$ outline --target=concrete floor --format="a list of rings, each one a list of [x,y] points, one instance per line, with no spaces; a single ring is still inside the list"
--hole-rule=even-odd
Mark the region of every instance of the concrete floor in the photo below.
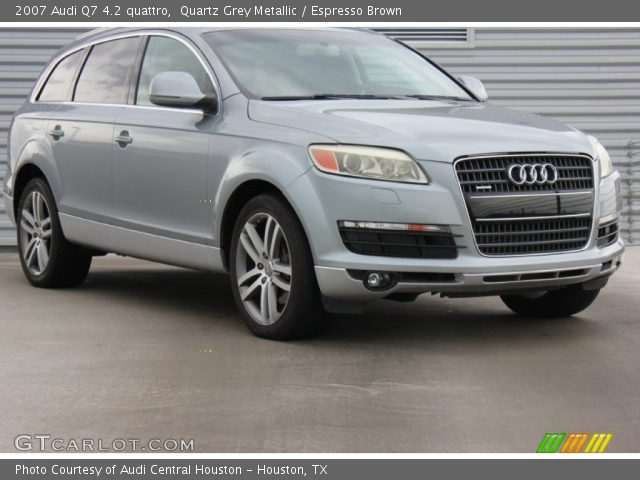
[[[47,433],[67,439],[164,438],[193,439],[196,452],[533,452],[545,432],[613,432],[608,452],[640,452],[640,248],[629,249],[624,264],[594,306],[577,318],[548,321],[515,318],[496,298],[452,300],[425,297],[413,304],[382,302],[372,305],[364,316],[339,316],[331,333],[319,339],[290,343],[271,342],[251,337],[235,311],[227,278],[115,257],[96,260],[86,283],[79,289],[54,291],[31,288],[23,277],[15,255],[0,254],[0,412],[0,452],[14,452],[13,437],[23,433]]]

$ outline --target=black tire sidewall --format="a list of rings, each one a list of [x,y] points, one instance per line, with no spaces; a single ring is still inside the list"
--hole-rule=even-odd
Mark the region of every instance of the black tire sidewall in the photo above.
[[[50,188],[45,180],[41,178],[34,178],[27,183],[21,195],[16,214],[16,222],[18,227],[17,236],[20,260],[23,271],[26,277],[33,286],[44,288],[51,288],[75,286],[84,280],[90,267],[91,261],[91,256],[83,251],[77,246],[68,242],[63,234],[56,203]],[[29,195],[35,191],[42,193],[51,221],[51,234],[49,250],[49,262],[41,274],[35,275],[27,268],[23,254],[20,226],[22,218],[21,213]]]
[[[61,229],[56,205],[49,187],[42,179],[37,178],[29,181],[22,193],[16,214],[16,223],[18,227],[18,246],[21,265],[24,272],[29,281],[35,285],[46,284],[49,277],[52,271],[55,267],[56,256],[60,245],[60,231]],[[34,191],[43,195],[45,202],[51,221],[51,234],[49,248],[49,261],[43,272],[38,275],[34,275],[27,266],[24,258],[22,240],[22,235],[20,229],[20,224],[22,220],[22,211],[27,200]]]
[[[277,340],[287,340],[315,335],[323,330],[325,318],[315,274],[313,260],[305,233],[297,217],[290,207],[281,199],[273,195],[259,195],[248,202],[240,212],[233,231],[229,254],[229,266],[231,286],[236,304],[248,328],[257,336]],[[241,299],[237,284],[236,259],[240,234],[247,220],[257,213],[265,213],[271,215],[279,224],[286,238],[290,254],[292,270],[292,279],[288,302],[282,315],[273,325],[263,325],[255,321],[247,311]]]

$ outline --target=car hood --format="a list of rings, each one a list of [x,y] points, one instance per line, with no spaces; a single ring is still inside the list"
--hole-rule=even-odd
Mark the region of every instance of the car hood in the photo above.
[[[401,149],[409,153],[417,159],[450,162],[461,156],[513,152],[555,152],[592,154],[592,146],[587,136],[575,129],[551,119],[479,102],[416,100],[345,100],[299,101],[268,101],[250,100],[248,113],[252,120],[307,131],[340,143],[391,147]]]

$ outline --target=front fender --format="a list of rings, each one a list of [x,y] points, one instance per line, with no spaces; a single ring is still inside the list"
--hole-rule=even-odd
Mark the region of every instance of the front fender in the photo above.
[[[258,148],[252,149],[237,155],[232,156],[217,189],[214,201],[214,222],[213,226],[214,246],[220,246],[223,217],[230,199],[240,186],[250,181],[261,181],[269,183],[280,190],[299,216],[299,213],[287,187],[296,179],[312,168],[306,147],[284,144],[265,145],[261,143]]]

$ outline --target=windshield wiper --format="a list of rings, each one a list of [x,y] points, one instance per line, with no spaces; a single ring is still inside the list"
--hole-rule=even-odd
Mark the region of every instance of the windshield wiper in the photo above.
[[[436,95],[409,94],[402,97],[408,98],[412,98],[422,100],[445,100],[464,101],[468,101],[472,100],[468,98],[454,96]]]
[[[316,94],[312,95],[290,96],[265,96],[260,98],[260,100],[276,101],[299,100],[312,100],[335,99],[401,99],[406,97],[404,96],[378,95],[371,94]]]

